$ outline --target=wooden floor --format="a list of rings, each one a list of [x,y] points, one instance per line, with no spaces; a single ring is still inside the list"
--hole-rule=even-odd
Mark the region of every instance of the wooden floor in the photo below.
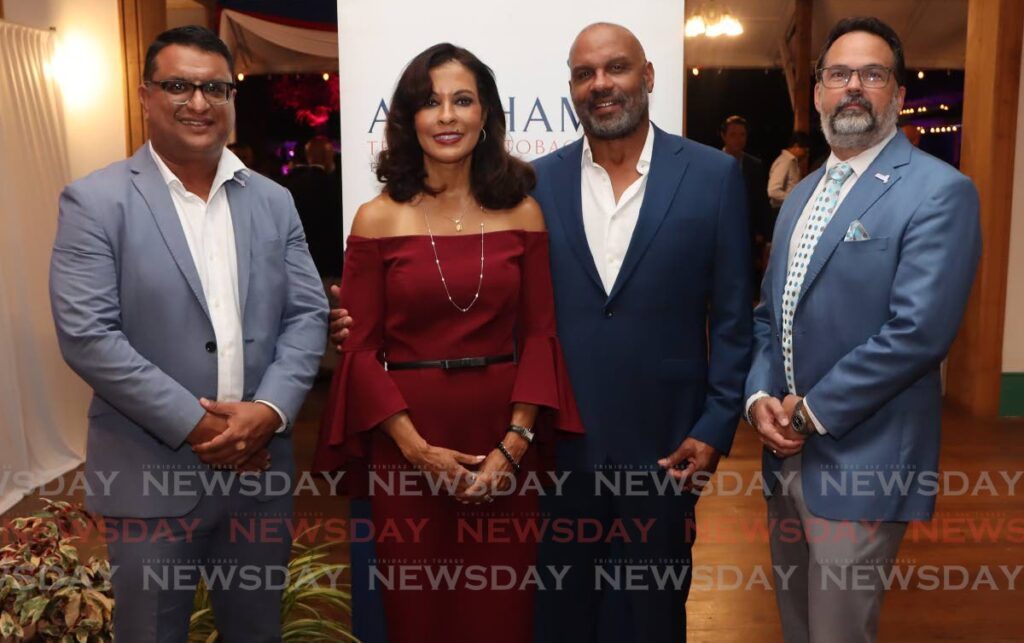
[[[1001,472],[1012,478],[1024,471],[1024,420],[977,421],[950,409],[945,410],[941,468],[954,476],[950,484],[968,487],[963,494],[939,497],[936,520],[917,531],[909,530],[899,556],[904,568],[944,565],[953,587],[966,584],[966,589],[929,589],[923,570],[917,588],[890,590],[883,605],[880,642],[919,643],[938,641],[966,641],[977,643],[1024,641],[1024,571],[1016,577],[1014,590],[999,566],[1024,567],[1024,475],[1020,475],[1013,492]],[[689,640],[701,643],[769,643],[782,640],[772,591],[766,588],[757,572],[771,570],[767,543],[763,536],[765,504],[758,489],[749,493],[708,495],[698,503],[698,540],[694,553],[694,564],[705,571],[704,579],[696,579],[688,606]],[[722,462],[720,482],[740,481],[746,489],[759,467],[759,445],[749,426],[741,425],[732,456]],[[296,455],[300,468],[309,467],[316,438],[316,427],[327,384],[320,382],[304,407],[295,434]],[[343,499],[305,495],[298,497],[295,512],[301,516],[347,516],[347,504]],[[2,516],[2,521],[33,511],[42,503],[31,495]],[[987,567],[998,590],[985,585],[972,589]],[[87,550],[102,551],[99,543],[86,543]],[[985,471],[991,477],[992,487],[983,486]],[[348,558],[343,546],[338,551],[338,560]],[[986,526],[990,531],[971,533]],[[945,535],[931,530],[946,529]]]

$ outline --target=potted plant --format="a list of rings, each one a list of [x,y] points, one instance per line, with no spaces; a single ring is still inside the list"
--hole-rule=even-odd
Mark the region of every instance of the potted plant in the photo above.
[[[310,643],[334,641],[358,641],[347,626],[337,618],[343,613],[351,614],[351,595],[349,585],[336,582],[347,565],[325,562],[334,543],[327,542],[312,546],[303,543],[317,528],[313,527],[295,536],[292,547],[292,555],[288,565],[288,583],[283,592],[281,608],[282,636],[283,643]],[[209,592],[201,582],[195,596],[189,636],[189,643],[214,643],[221,640],[215,624]]]
[[[47,506],[43,511],[33,516],[13,519],[3,530],[6,544],[0,551],[0,638],[4,641],[53,641],[86,643],[111,641],[113,600],[109,561],[94,557],[83,563],[75,545],[77,528],[90,526],[93,520],[82,508],[66,502],[43,499]]]

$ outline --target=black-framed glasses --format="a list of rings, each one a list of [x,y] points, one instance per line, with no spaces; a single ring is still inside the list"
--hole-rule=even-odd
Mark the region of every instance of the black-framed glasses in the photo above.
[[[893,72],[892,68],[879,65],[868,65],[857,69],[844,66],[831,66],[822,68],[818,72],[818,79],[825,87],[833,89],[846,87],[855,73],[859,76],[861,85],[868,88],[881,88],[887,85]]]
[[[147,85],[156,85],[170,97],[171,102],[177,105],[183,105],[189,102],[197,89],[201,91],[207,102],[213,105],[220,105],[228,102],[236,85],[227,81],[220,81],[192,82],[180,79],[169,79],[167,80],[159,80],[143,81]]]

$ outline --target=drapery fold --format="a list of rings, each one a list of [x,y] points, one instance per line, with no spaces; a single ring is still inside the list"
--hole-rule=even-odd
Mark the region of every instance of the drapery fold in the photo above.
[[[0,21],[0,175],[4,184],[0,192],[0,320],[0,513],[4,512],[35,487],[43,485],[79,465],[84,460],[88,388],[63,362],[57,344],[49,305],[47,275],[50,253],[56,228],[58,196],[70,177],[60,93],[49,67],[54,55],[55,34]]]
[[[224,10],[221,14],[219,34],[234,54],[236,71],[244,73],[322,73],[338,67],[338,32],[304,28],[276,23],[232,10]]]

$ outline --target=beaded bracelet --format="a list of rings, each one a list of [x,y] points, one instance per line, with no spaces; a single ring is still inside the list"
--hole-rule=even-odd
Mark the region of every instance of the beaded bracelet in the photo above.
[[[511,454],[507,449],[502,441],[499,441],[496,447],[502,454],[506,459],[512,467],[516,474],[520,474],[520,464],[515,460]]]

